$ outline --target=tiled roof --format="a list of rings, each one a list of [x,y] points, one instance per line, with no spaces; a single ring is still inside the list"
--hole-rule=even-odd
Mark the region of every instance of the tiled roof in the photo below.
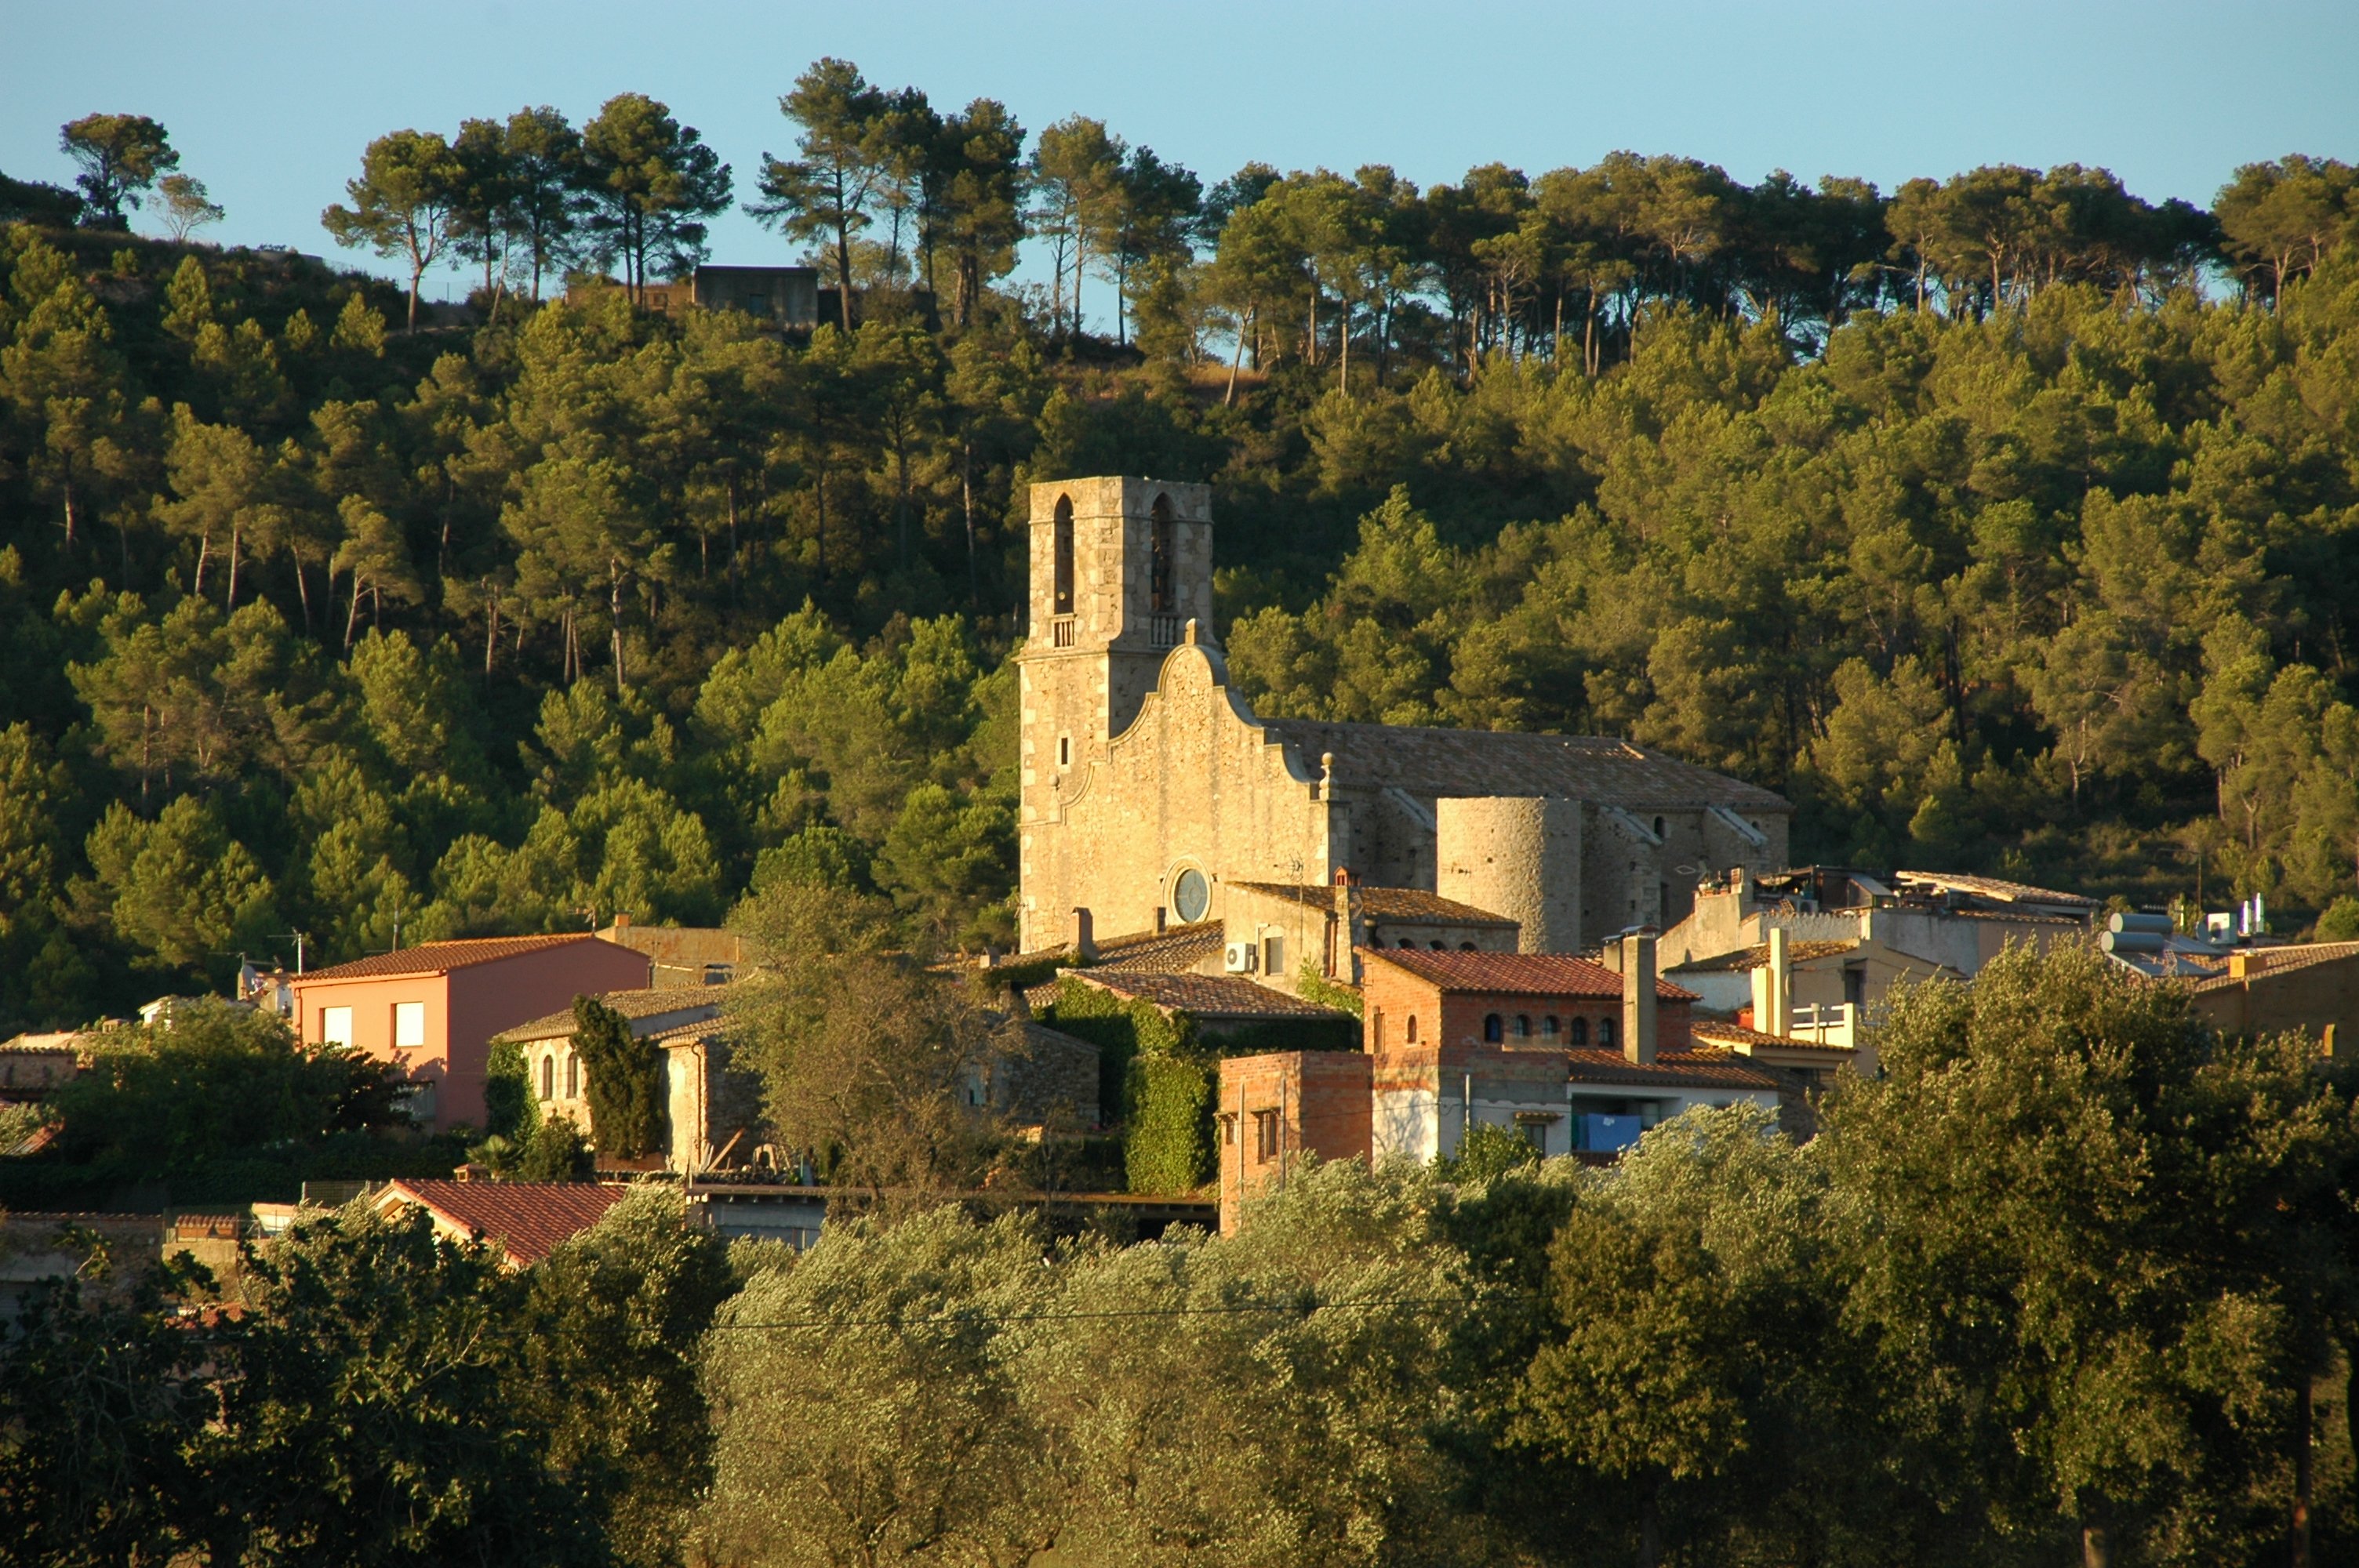
[[[1518,925],[1515,920],[1417,888],[1359,887],[1354,895],[1362,914],[1371,919],[1509,927]],[[1262,895],[1286,899],[1308,907],[1332,911],[1334,905],[1334,890],[1330,886],[1239,881],[1231,885]]]
[[[1782,814],[1792,806],[1775,793],[1613,738],[1434,729],[1375,724],[1257,719],[1266,734],[1292,745],[1307,768],[1316,769],[1322,752],[1334,755],[1335,784],[1347,788],[1397,788],[1419,797],[1509,795],[1566,795],[1599,804],[1653,809],[1719,806]]]
[[[446,973],[451,970],[493,962],[549,947],[595,939],[592,933],[583,933],[468,939],[427,943],[310,972],[294,979],[297,985],[330,979],[338,980]]]
[[[1098,957],[1091,967],[1092,972],[1147,973],[1175,973],[1189,969],[1222,950],[1223,927],[1220,921],[1204,921],[1153,932],[1120,935],[1096,941]]]
[[[1777,1081],[1764,1072],[1745,1064],[1725,1050],[1709,1049],[1659,1054],[1651,1065],[1640,1065],[1630,1063],[1617,1052],[1597,1048],[1573,1048],[1567,1051],[1571,1081],[1638,1087],[1714,1087],[1739,1089],[1776,1089]]]
[[[1940,890],[1952,890],[2008,903],[2051,903],[2095,909],[2099,901],[2082,895],[2042,888],[1989,877],[1945,873],[1903,871],[1894,873],[1895,881]]]
[[[1854,1048],[1773,1034],[1731,1023],[1715,1021],[1701,1021],[1692,1025],[1691,1033],[1694,1040],[1732,1047],[1738,1045],[1824,1053],[1832,1056],[1851,1057],[1856,1054]]]
[[[1126,998],[1148,1001],[1157,1007],[1188,1011],[1203,1018],[1237,1018],[1347,1019],[1350,1015],[1324,1008],[1240,977],[1114,972],[1095,968],[1075,972],[1077,978]]]
[[[1593,961],[1569,955],[1360,948],[1363,957],[1382,960],[1448,991],[1510,993],[1535,996],[1565,996],[1601,999],[1619,998],[1624,990],[1621,975]],[[1696,995],[1658,977],[1655,992],[1659,1000],[1694,1001]]]
[[[1705,958],[1692,959],[1664,972],[1671,973],[1748,971],[1768,964],[1768,943],[1764,942]],[[1859,940],[1797,940],[1788,943],[1788,960],[1795,962],[1835,956],[1857,949]]]
[[[701,1010],[717,1012],[729,990],[723,985],[635,989],[600,993],[597,999],[627,1019],[634,1021]],[[496,1039],[517,1041],[540,1040],[571,1035],[574,1030],[573,1013],[570,1008],[506,1030]]]
[[[555,1247],[595,1224],[627,1191],[623,1186],[576,1183],[464,1182],[431,1179],[404,1179],[390,1184],[375,1200],[378,1207],[398,1200],[422,1205],[444,1223],[475,1237],[498,1242],[515,1265],[528,1267],[546,1260]]]
[[[2275,948],[2245,949],[2245,975],[2238,978],[2224,968],[2210,979],[2197,981],[2193,989],[2199,992],[2227,989],[2318,964],[2359,956],[2359,941],[2304,944]]]

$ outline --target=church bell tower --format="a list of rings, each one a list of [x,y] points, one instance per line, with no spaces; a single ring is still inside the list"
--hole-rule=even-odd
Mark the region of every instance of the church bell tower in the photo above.
[[[1021,717],[1020,943],[1028,951],[1074,938],[1072,912],[1088,869],[1071,865],[1060,828],[1065,810],[1088,786],[1092,768],[1136,715],[1169,650],[1183,641],[1191,620],[1200,642],[1212,643],[1212,535],[1209,486],[1114,475],[1035,484],[1030,488],[1028,630],[1019,661]]]

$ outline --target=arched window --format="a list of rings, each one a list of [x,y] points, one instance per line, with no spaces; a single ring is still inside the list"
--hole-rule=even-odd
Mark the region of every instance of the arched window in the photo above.
[[[1056,504],[1053,527],[1053,613],[1061,615],[1073,613],[1075,594],[1073,510],[1070,498],[1060,496]]]
[[[554,1054],[544,1054],[541,1060],[539,1098],[545,1102],[554,1098]]]
[[[1653,818],[1653,831],[1658,838],[1664,836],[1666,829],[1666,819],[1659,815]]]
[[[1404,950],[1414,949],[1415,944],[1414,939],[1403,937],[1397,941],[1397,947]]]
[[[1151,611],[1158,613],[1173,613],[1177,609],[1173,580],[1173,524],[1169,496],[1158,494],[1150,512],[1150,558],[1149,581]]]
[[[1541,1023],[1541,1035],[1543,1039],[1551,1042],[1555,1041],[1560,1035],[1560,1021],[1556,1015],[1544,1015]]]
[[[1440,951],[1446,950],[1446,944],[1440,940],[1433,940],[1429,943],[1430,950]]]
[[[1483,1027],[1483,1039],[1488,1043],[1500,1043],[1504,1038],[1503,1022],[1500,1014],[1491,1013],[1484,1016]]]
[[[1419,1032],[1417,1016],[1413,1013],[1408,1016],[1406,1027],[1406,1036],[1408,1044],[1414,1044],[1419,1042]]]
[[[566,1060],[566,1098],[571,1099],[580,1098],[580,1057],[574,1053],[569,1050]]]
[[[1519,1040],[1530,1038],[1532,1032],[1532,1021],[1528,1015],[1517,1015],[1515,1021],[1515,1035]]]
[[[1473,952],[1478,950],[1474,943],[1469,941],[1459,944],[1459,950],[1464,952]]]
[[[1569,1037],[1570,1044],[1578,1047],[1585,1047],[1589,1042],[1588,1020],[1577,1017],[1571,1021]]]
[[[1616,1048],[1616,1028],[1615,1022],[1610,1018],[1599,1021],[1599,1038],[1601,1045],[1608,1049]]]

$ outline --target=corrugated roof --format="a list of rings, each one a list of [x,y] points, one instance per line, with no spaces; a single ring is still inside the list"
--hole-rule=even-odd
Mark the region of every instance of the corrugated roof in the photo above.
[[[573,1183],[462,1182],[444,1179],[404,1179],[392,1182],[375,1200],[378,1207],[398,1200],[422,1205],[445,1223],[475,1238],[497,1241],[514,1265],[528,1267],[546,1260],[554,1248],[594,1224],[626,1194],[624,1186]]]
[[[1292,745],[1306,766],[1315,770],[1323,752],[1334,755],[1334,783],[1342,788],[1397,788],[1419,797],[1511,795],[1562,795],[1601,804],[1655,810],[1709,806],[1780,814],[1791,811],[1790,803],[1770,791],[1614,738],[1258,719],[1266,734]]]
[[[1349,1019],[1350,1015],[1324,1008],[1240,977],[1186,974],[1125,973],[1095,968],[1073,972],[1076,978],[1102,987],[1117,995],[1209,1018]]]
[[[1894,881],[1919,885],[1939,890],[1952,890],[2009,903],[2055,903],[2095,909],[2100,902],[2086,896],[1984,876],[1909,871],[1895,871]]]
[[[568,944],[596,940],[591,932],[551,935],[464,939],[420,944],[412,947],[369,957],[293,978],[298,987],[319,981],[439,974]]]
[[[647,989],[599,993],[598,1000],[633,1022],[663,1015],[703,1010],[708,1017],[719,1010],[729,991],[725,985]],[[570,1036],[574,1029],[573,1013],[570,1008],[508,1029],[495,1038],[503,1040],[527,1041]]]
[[[1597,1048],[1571,1048],[1567,1051],[1570,1081],[1636,1087],[1713,1087],[1775,1090],[1777,1082],[1765,1073],[1744,1064],[1726,1051],[1712,1049],[1661,1054],[1650,1065],[1633,1065],[1616,1052]]]
[[[1746,971],[1767,966],[1768,959],[1768,943],[1764,942],[1705,958],[1690,960],[1664,972],[1682,973]],[[1794,962],[1836,956],[1854,950],[1861,945],[1857,939],[1791,941],[1788,945],[1788,960]]]
[[[1362,887],[1355,889],[1355,898],[1363,914],[1371,919],[1408,920],[1440,924],[1511,927],[1518,924],[1515,920],[1417,888]],[[1265,896],[1282,898],[1308,907],[1332,912],[1334,905],[1334,891],[1331,886],[1259,882],[1236,882],[1230,885]]]
[[[1623,983],[1621,975],[1593,961],[1570,955],[1360,948],[1362,956],[1393,965],[1449,992],[1500,992],[1536,996],[1565,996],[1602,1000],[1622,996]],[[1657,977],[1656,992],[1658,1000],[1694,1001],[1697,995]]]

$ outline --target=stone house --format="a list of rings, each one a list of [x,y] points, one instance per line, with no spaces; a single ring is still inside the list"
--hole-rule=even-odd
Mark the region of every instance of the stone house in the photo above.
[[[651,985],[658,989],[690,989],[725,984],[743,977],[751,961],[743,937],[725,928],[641,925],[620,914],[610,925],[597,932],[601,938],[647,955],[652,967]]]
[[[759,1087],[752,1076],[733,1065],[731,1044],[722,1021],[726,987],[665,987],[603,993],[597,1000],[626,1019],[636,1038],[649,1041],[664,1052],[664,1167],[690,1177],[749,1162],[759,1141]],[[523,1055],[527,1091],[541,1117],[568,1119],[588,1135],[592,1128],[586,1073],[573,1044],[575,1022],[571,1006],[502,1033],[498,1042],[517,1046]]]
[[[1230,678],[1212,622],[1212,523],[1208,487],[1121,476],[1035,484],[1031,492],[1029,622],[1019,663],[1021,946],[1035,951],[1079,941],[1083,911],[1097,929],[1129,933],[1226,918],[1229,890],[1238,883],[1325,889],[1346,869],[1372,885],[1419,891],[1516,923],[1525,951],[1577,951],[1628,927],[1680,919],[1703,868],[1782,864],[1791,806],[1775,794],[1612,738],[1516,734],[1258,718]],[[1292,973],[1302,956],[1287,953],[1279,968]]]
[[[293,981],[295,1024],[306,1044],[341,1044],[401,1068],[412,1087],[411,1114],[438,1130],[485,1124],[484,1086],[490,1044],[495,1035],[537,1016],[569,1008],[574,996],[647,988],[651,971],[647,957],[585,933],[438,942],[383,954],[297,977]]]

